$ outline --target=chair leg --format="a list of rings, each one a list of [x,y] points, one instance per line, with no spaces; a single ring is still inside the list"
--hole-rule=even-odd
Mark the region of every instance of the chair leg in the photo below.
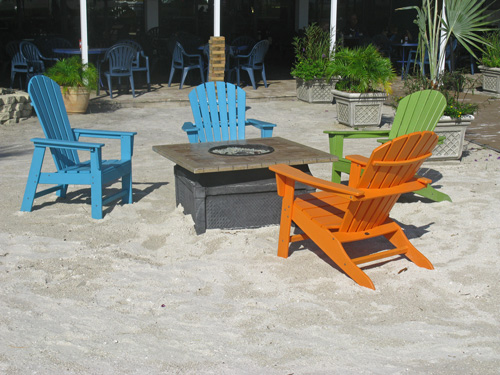
[[[294,194],[294,185],[286,184],[285,186],[285,190],[282,202],[282,209],[280,219],[280,226],[278,248],[278,256],[280,257],[287,258],[289,254],[290,235],[292,219],[292,214]]]
[[[123,196],[122,200],[122,204],[128,204],[132,203],[132,178],[131,173],[122,176],[122,190],[127,191],[127,194]]]
[[[102,204],[103,200],[102,193],[102,181],[101,176],[102,175],[98,174],[94,176],[93,182],[91,186],[91,214],[93,219],[103,219],[103,214],[102,210],[103,210]]]
[[[200,74],[202,83],[205,83],[206,82],[205,79],[203,71],[203,68],[200,68]]]
[[[253,69],[245,69],[248,73],[250,79],[254,90],[256,89],[256,85],[254,76],[254,72]]]
[[[149,93],[151,90],[150,77],[149,66],[146,71],[147,85],[148,89],[147,89]]]
[[[169,79],[168,83],[168,87],[172,86],[171,85],[172,80],[174,75],[175,69],[172,67],[171,67]]]
[[[21,207],[21,211],[30,212],[32,208],[35,197],[38,184],[40,179],[41,171],[42,166],[45,152],[45,148],[40,147],[36,147],[33,154],[32,161],[28,177],[24,195]]]
[[[109,76],[111,75],[107,76],[108,88],[110,92],[110,97],[112,100],[113,96],[111,82],[111,76]]]
[[[182,76],[179,89],[182,89],[184,82],[186,78],[187,74],[189,70],[190,69],[184,68],[182,74]]]
[[[372,281],[365,272],[358,267],[347,254],[341,242],[334,237],[336,236],[329,231],[329,230],[312,225],[311,221],[304,223],[297,223],[297,225],[306,232],[310,239],[320,247],[322,251],[356,283],[367,288],[375,289],[374,285]]]
[[[384,237],[392,243],[395,247],[400,248],[407,247],[408,251],[405,253],[405,256],[418,266],[423,268],[430,269],[434,269],[432,263],[420,252],[413,246],[406,236],[401,228],[394,223],[397,227],[397,230],[395,232],[384,235]]]
[[[60,185],[60,190],[57,191],[56,194],[58,197],[65,198],[67,192],[68,186],[67,184],[64,184]]]
[[[262,69],[262,77],[264,84],[265,88],[269,87],[267,85],[265,70],[265,66],[263,64]]]
[[[135,89],[133,75],[132,73],[130,76],[130,82],[132,93],[133,98],[135,98]]]

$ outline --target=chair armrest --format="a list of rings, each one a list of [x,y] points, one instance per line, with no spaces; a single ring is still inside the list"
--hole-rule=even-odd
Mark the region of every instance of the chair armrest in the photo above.
[[[67,148],[78,150],[82,150],[91,151],[95,149],[101,149],[105,145],[101,143],[94,143],[74,141],[67,141],[51,139],[39,138],[34,138],[30,140],[34,143],[35,147],[36,146],[56,148],[62,149]]]
[[[80,136],[89,137],[99,138],[116,139],[120,139],[124,137],[133,137],[138,133],[136,132],[116,131],[102,130],[90,129],[74,128],[73,131],[77,140]]]
[[[271,123],[254,119],[247,119],[245,123],[246,126],[250,125],[255,127],[261,130],[261,138],[267,138],[272,136],[272,133],[275,126],[276,128],[276,124]]]
[[[100,138],[117,139],[124,137],[132,137],[138,133],[136,132],[114,131],[102,130],[86,129],[76,128],[72,130],[77,138],[80,136]]]
[[[327,130],[323,132],[329,135],[329,137],[333,137],[338,136],[345,138],[372,138],[381,137],[386,135],[389,136],[390,129],[385,130],[364,130],[360,131],[358,130],[336,131],[331,131]]]
[[[350,200],[356,200],[363,197],[365,193],[364,191],[340,184],[317,178],[288,165],[282,164],[269,166],[269,169],[277,174],[277,175],[282,176],[318,189],[335,193],[344,197]]]
[[[128,160],[132,158],[133,152],[134,136],[138,133],[134,132],[116,131],[101,130],[87,129],[82,129],[76,128],[72,130],[78,140],[80,136],[89,137],[99,138],[114,139],[121,139],[121,160]]]
[[[198,131],[197,127],[192,123],[190,122],[185,122],[182,127],[182,130],[186,132],[190,143],[198,143],[199,140]]]
[[[361,155],[347,155],[345,158],[353,163],[355,163],[360,165],[363,167],[364,167],[368,164],[369,158],[366,157]]]
[[[355,130],[341,131],[324,131],[325,134],[328,134],[329,138],[329,146],[330,154],[337,156],[340,160],[343,156],[343,147],[344,139],[365,138],[373,138],[385,136],[388,136],[390,131],[389,129],[385,130],[367,130],[359,131]]]
[[[348,185],[352,187],[357,186],[364,170],[370,159],[361,155],[349,155],[344,158],[351,161],[349,173],[349,180]]]

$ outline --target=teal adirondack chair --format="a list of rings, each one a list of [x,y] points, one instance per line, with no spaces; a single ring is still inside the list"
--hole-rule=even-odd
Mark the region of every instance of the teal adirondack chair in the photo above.
[[[190,143],[236,140],[245,139],[245,126],[250,125],[260,129],[262,138],[271,137],[275,124],[253,119],[246,119],[246,94],[244,90],[230,83],[224,82],[208,82],[198,86],[189,93],[189,98],[194,119],[194,123],[190,122],[185,122],[182,128],[187,134]]]
[[[40,75],[32,78],[29,83],[28,92],[41,124],[46,138],[35,138],[31,140],[35,147],[21,209],[21,211],[31,211],[35,198],[54,192],[59,196],[64,198],[69,184],[90,185],[91,189],[91,211],[93,219],[99,219],[103,217],[102,206],[121,198],[123,203],[132,203],[132,168],[133,140],[136,132],[127,132],[81,129],[71,129],[60,88],[54,81],[45,76]],[[102,149],[105,144],[83,142],[79,141],[79,136],[118,139],[121,143],[121,160],[102,160]],[[103,199],[103,186],[121,178],[121,191]],[[50,149],[56,168],[55,172],[41,172],[46,148]],[[90,151],[90,160],[83,162],[79,160],[78,152]],[[47,184],[55,186],[37,192],[38,184]]]
[[[339,160],[333,163],[332,170],[332,182],[340,183],[341,177],[341,172],[349,174],[351,162],[343,157],[343,149],[344,139],[387,137],[376,141],[383,143],[393,139],[399,136],[419,131],[434,131],[439,119],[443,114],[446,104],[446,100],[443,94],[435,90],[422,90],[407,96],[401,100],[398,106],[391,129],[385,130],[372,130],[324,131],[329,137],[329,141],[330,153],[337,156]],[[429,185],[428,187],[415,192],[420,195],[435,201],[452,200],[447,194],[438,191]],[[441,144],[444,137],[440,137]]]

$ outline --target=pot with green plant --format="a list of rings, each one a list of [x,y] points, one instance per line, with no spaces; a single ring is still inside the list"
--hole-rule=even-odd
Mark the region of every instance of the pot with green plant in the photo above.
[[[332,74],[339,76],[340,80],[332,92],[336,101],[338,122],[352,127],[367,126],[376,126],[380,125],[382,114],[382,107],[391,91],[391,85],[396,75],[390,60],[382,56],[375,46],[371,45],[354,48],[343,48],[336,52],[335,58],[332,62]]]
[[[497,30],[486,35],[486,39],[489,43],[484,50],[479,68],[482,74],[483,82],[482,87],[484,91],[492,92],[500,94],[500,31]]]
[[[56,64],[49,68],[45,74],[60,86],[66,108],[66,110],[69,114],[74,113],[85,113],[88,107],[91,90],[96,90],[98,83],[98,72],[93,64],[83,64],[79,56],[74,56],[70,58],[59,60]]]
[[[430,78],[419,75],[407,77],[404,83],[405,94],[410,94],[419,90],[432,89],[437,89],[445,96],[447,103],[445,110],[434,130],[439,136],[445,138],[435,148],[432,155],[428,160],[455,160],[460,159],[462,155],[466,129],[474,119],[474,115],[478,109],[478,105],[469,101],[468,94],[473,92],[479,78],[475,79],[466,75],[460,71],[453,72],[444,72],[439,76],[439,80],[436,86]]]
[[[331,36],[329,32],[324,30],[316,24],[312,24],[304,30],[303,35],[299,37],[295,37],[292,44],[294,48],[295,56],[295,62],[292,68],[291,73],[296,80],[297,98],[310,103],[331,103],[333,99],[332,89],[338,80],[333,75],[331,67],[331,61],[334,57],[334,51],[331,47]]]

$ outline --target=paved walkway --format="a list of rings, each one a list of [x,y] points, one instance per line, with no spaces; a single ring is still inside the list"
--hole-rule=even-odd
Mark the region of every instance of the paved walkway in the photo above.
[[[117,95],[111,100],[105,91],[101,91],[101,95],[91,98],[91,105],[90,110],[95,112],[115,107],[135,107],[142,108],[163,106],[167,103],[171,105],[189,105],[188,96],[193,86],[185,84],[183,89],[179,90],[179,83],[174,83],[169,87],[165,84],[153,84],[151,92],[147,92],[144,87],[136,90],[137,96],[133,99],[130,93]],[[472,94],[467,95],[466,100],[479,104],[479,110],[473,122],[468,128],[466,134],[466,139],[475,143],[495,150],[500,152],[500,95],[483,92],[479,88]],[[294,79],[285,79],[281,80],[269,80],[267,89],[261,82],[256,91],[250,86],[244,87],[249,104],[253,101],[296,100],[295,83]],[[402,85],[400,79],[393,84],[395,95],[402,95]]]

